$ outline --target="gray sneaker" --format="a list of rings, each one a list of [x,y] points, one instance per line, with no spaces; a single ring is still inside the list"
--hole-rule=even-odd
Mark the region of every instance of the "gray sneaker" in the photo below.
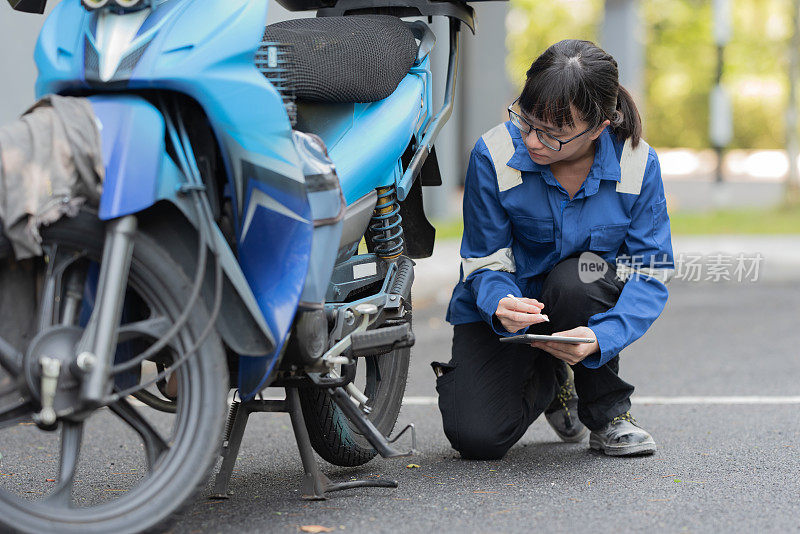
[[[628,456],[653,454],[656,450],[656,443],[650,434],[638,425],[628,411],[615,418],[600,430],[591,432],[589,442],[591,449],[599,450],[609,456]]]
[[[573,443],[582,441],[588,432],[588,430],[579,419],[577,413],[577,408],[578,398],[576,393],[573,379],[571,374],[561,387],[557,395],[545,411],[545,418],[556,433],[563,441]]]

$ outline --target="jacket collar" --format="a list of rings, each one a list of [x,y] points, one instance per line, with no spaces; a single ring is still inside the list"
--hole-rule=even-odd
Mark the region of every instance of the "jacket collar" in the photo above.
[[[587,178],[587,195],[596,192],[599,180],[611,180],[619,182],[621,178],[621,168],[619,162],[621,150],[621,143],[618,151],[616,140],[607,127],[598,138],[595,158]],[[552,175],[548,165],[537,164],[531,159],[518,128],[507,120],[506,125],[509,131],[516,151],[507,162],[508,166],[524,172],[538,172],[542,174],[547,182],[551,182]]]

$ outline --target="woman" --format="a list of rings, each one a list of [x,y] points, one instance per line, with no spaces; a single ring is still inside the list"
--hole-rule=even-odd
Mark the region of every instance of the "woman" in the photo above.
[[[615,456],[654,453],[656,442],[629,414],[632,385],[619,378],[619,352],[644,334],[664,308],[668,295],[666,284],[673,267],[669,222],[657,155],[641,138],[641,120],[630,94],[619,84],[616,60],[589,41],[565,40],[550,46],[531,66],[521,95],[509,108],[509,121],[489,131],[476,144],[471,154],[465,185],[461,277],[448,307],[447,320],[455,326],[451,360],[448,364],[434,363],[444,430],[453,447],[465,458],[493,459],[502,457],[542,412],[562,440],[580,442],[590,430],[590,448]],[[589,338],[594,342],[574,345],[549,341],[522,345],[499,342],[500,337],[526,333],[552,334]]]

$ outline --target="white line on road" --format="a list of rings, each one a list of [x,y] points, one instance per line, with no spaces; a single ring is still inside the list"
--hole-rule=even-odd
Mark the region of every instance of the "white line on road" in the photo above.
[[[791,405],[800,404],[800,396],[668,396],[635,396],[630,399],[634,405]],[[407,406],[437,406],[439,397],[431,396],[408,396],[404,398],[403,404]],[[128,400],[135,406],[146,406],[141,402],[131,397]],[[264,396],[265,400],[283,400],[283,397],[271,396]]]
[[[632,404],[643,405],[651,404],[668,405],[689,405],[694,404],[713,405],[733,405],[737,404],[760,405],[785,404],[800,404],[800,396],[670,396],[635,396],[631,398]],[[438,404],[437,396],[408,396],[404,398],[404,405],[415,406],[429,406]]]
[[[770,404],[800,404],[800,396],[678,396],[674,397],[640,396],[642,397],[635,396],[631,398],[633,404],[664,404],[668,405],[687,404],[715,404],[722,405],[745,404],[767,405]]]

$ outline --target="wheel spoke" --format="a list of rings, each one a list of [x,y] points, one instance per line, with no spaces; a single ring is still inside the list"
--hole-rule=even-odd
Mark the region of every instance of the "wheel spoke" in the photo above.
[[[78,422],[62,421],[60,461],[58,480],[57,485],[51,494],[47,497],[46,501],[63,508],[71,506],[72,495],[74,480],[79,458],[83,436],[83,422]]]
[[[150,392],[145,389],[131,394],[135,398],[149,407],[158,411],[166,413],[176,413],[177,409],[177,404],[173,401],[159,397]]]
[[[53,324],[53,320],[56,298],[56,290],[61,273],[56,268],[56,261],[58,256],[57,247],[54,245],[47,248],[46,253],[49,260],[47,264],[41,291],[40,306],[37,319],[38,327],[37,331],[40,332],[49,326]]]
[[[142,437],[149,469],[151,471],[161,456],[170,448],[159,434],[141,414],[125,399],[119,400],[108,407]]]
[[[22,355],[11,345],[2,338],[0,338],[0,366],[12,376],[15,377],[19,375],[21,369]]]
[[[62,297],[62,285],[64,274],[72,265],[85,256],[84,254],[72,254],[61,252],[55,244],[47,247],[46,252],[48,260],[43,279],[39,310],[37,319],[38,331],[61,322],[59,304]],[[81,271],[75,279],[73,284],[81,284],[85,278],[85,272]],[[77,313],[77,307],[73,307],[70,313]],[[72,324],[65,320],[64,324]]]
[[[172,323],[169,319],[163,316],[156,316],[143,320],[126,324],[119,327],[117,342],[119,344],[142,338],[146,338],[152,340],[160,339],[169,329]],[[114,372],[118,373],[130,370],[140,366],[146,354],[150,349],[128,360],[117,363],[114,367]],[[176,352],[180,352],[175,345],[175,338],[165,345]]]

